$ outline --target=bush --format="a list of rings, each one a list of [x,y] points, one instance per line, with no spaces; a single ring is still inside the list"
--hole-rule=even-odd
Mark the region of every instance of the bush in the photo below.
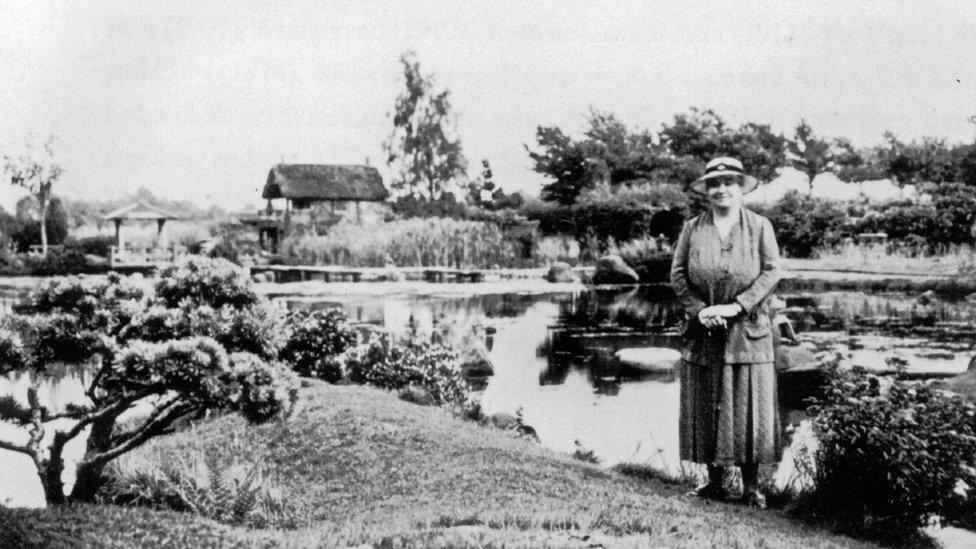
[[[790,192],[781,200],[769,208],[754,208],[769,219],[774,229],[779,246],[789,257],[804,258],[811,257],[816,249],[835,246],[841,242],[847,222],[847,215],[845,211],[832,202],[801,195],[795,192]]]
[[[186,300],[189,304],[206,305],[218,309],[225,305],[235,308],[245,308],[259,302],[259,297],[253,290],[245,272],[227,260],[198,257],[190,257],[162,269],[155,287],[156,298],[168,307],[176,307]]]
[[[547,235],[561,233],[573,234],[582,249],[593,255],[605,252],[612,241],[621,242],[664,234],[670,240],[675,239],[681,228],[681,222],[689,213],[690,200],[683,192],[671,185],[641,182],[616,186],[602,184],[586,191],[578,197],[576,204],[569,206],[561,206],[549,203],[532,202],[525,205],[521,211],[524,216],[537,222],[542,233]]]
[[[945,394],[921,384],[895,381],[887,392],[883,391],[877,378],[857,370],[846,374],[834,374],[823,401],[810,409],[819,441],[813,492],[805,498],[812,512],[830,517],[844,531],[875,536],[903,536],[926,524],[934,517],[952,518],[960,515],[968,498],[976,495],[976,471],[972,467],[976,455],[975,406],[958,396]]]
[[[76,274],[94,274],[108,271],[108,265],[90,265],[83,254],[79,249],[71,247],[55,248],[51,247],[47,256],[39,257],[28,256],[24,261],[24,267],[30,276],[52,276]]]
[[[347,352],[346,364],[352,381],[372,385],[386,389],[394,390],[411,385],[421,386],[430,392],[436,403],[464,403],[468,394],[468,386],[462,375],[458,354],[452,350],[438,344],[415,337],[402,342],[388,334],[375,334],[364,344]]]
[[[346,313],[339,309],[331,309],[327,311],[311,311],[299,309],[291,311],[287,316],[285,323],[286,341],[279,354],[280,359],[290,364],[299,375],[317,377],[333,383],[341,379],[343,375],[342,364],[336,357],[356,344],[356,333],[348,326]]]
[[[120,341],[139,340],[157,342],[196,336],[214,337],[228,352],[248,352],[268,360],[277,358],[281,345],[281,324],[276,312],[268,305],[262,304],[242,310],[235,309],[227,305],[218,310],[208,306],[185,305],[177,308],[169,308],[156,304],[136,313],[119,335]]]
[[[276,362],[266,362],[254,354],[243,352],[231,353],[229,358],[232,368],[232,380],[240,385],[240,394],[237,406],[245,418],[254,423],[258,423],[285,417],[289,414],[298,398],[298,382],[294,374],[281,364]]]
[[[82,238],[75,241],[68,241],[65,245],[79,250],[83,254],[104,257],[110,257],[111,249],[116,243],[115,237],[106,235]]]

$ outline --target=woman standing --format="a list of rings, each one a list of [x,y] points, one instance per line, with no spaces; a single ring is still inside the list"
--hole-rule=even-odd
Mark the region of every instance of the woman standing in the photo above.
[[[694,492],[702,498],[724,499],[722,480],[726,466],[738,465],[743,473],[743,502],[764,508],[765,498],[758,488],[758,464],[777,462],[779,455],[779,429],[772,335],[767,299],[780,277],[777,267],[778,248],[770,221],[742,207],[742,196],[756,188],[758,181],[744,174],[741,162],[728,157],[710,160],[703,175],[692,187],[707,197],[708,211],[685,223],[675,247],[670,277],[678,299],[689,319],[680,374],[680,459],[708,465],[708,482]]]

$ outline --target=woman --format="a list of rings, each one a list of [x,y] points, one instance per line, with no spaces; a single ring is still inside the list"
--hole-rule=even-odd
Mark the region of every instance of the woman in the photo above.
[[[742,195],[756,188],[758,181],[744,174],[741,162],[728,157],[710,160],[703,175],[692,187],[707,198],[708,211],[685,223],[675,247],[670,278],[680,303],[689,318],[680,372],[680,459],[708,465],[708,482],[694,491],[698,497],[724,499],[722,480],[726,466],[738,465],[742,472],[745,503],[764,508],[765,498],[758,488],[758,464],[777,462],[780,452],[773,346],[767,299],[779,279],[777,245],[770,221],[742,207]]]

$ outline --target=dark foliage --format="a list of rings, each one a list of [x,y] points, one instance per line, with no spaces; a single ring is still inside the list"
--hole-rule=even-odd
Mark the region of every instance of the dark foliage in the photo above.
[[[807,511],[827,517],[844,531],[888,538],[903,538],[928,523],[932,517],[956,518],[963,513],[976,486],[976,471],[972,468],[976,453],[976,407],[959,396],[942,393],[922,384],[897,381],[885,391],[878,379],[860,370],[834,374],[822,400],[810,409],[820,443],[816,458],[815,488],[803,501]]]
[[[802,258],[810,257],[815,249],[838,244],[842,239],[846,228],[847,218],[846,212],[834,203],[791,192],[778,202],[769,208],[753,208],[769,219],[776,233],[777,242],[786,256]]]
[[[296,309],[288,313],[285,324],[286,339],[279,355],[280,359],[291,364],[294,369],[299,375],[317,377],[333,383],[341,379],[343,375],[342,364],[336,357],[356,344],[356,335],[347,322],[347,315],[340,309],[331,309],[327,311]]]

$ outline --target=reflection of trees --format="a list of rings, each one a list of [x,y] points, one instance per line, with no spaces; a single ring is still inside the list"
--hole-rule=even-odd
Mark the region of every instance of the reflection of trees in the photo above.
[[[532,306],[540,302],[549,302],[553,301],[562,302],[571,300],[571,296],[567,294],[518,294],[510,293],[508,294],[496,294],[482,295],[470,298],[484,313],[487,318],[513,318],[522,316]]]
[[[560,307],[559,322],[564,326],[591,328],[601,327],[622,328],[645,330],[663,330],[677,326],[680,320],[680,314],[673,291],[668,285],[645,285],[631,288],[596,289],[580,293],[574,300],[563,302]]]
[[[612,356],[620,348],[649,346],[674,347],[678,343],[673,329],[678,325],[680,314],[672,288],[664,285],[647,285],[637,287],[594,289],[583,292],[560,304],[559,324],[551,328],[547,339],[537,350],[548,358],[547,366],[540,375],[540,384],[560,384],[564,382],[569,371],[573,367],[586,368],[590,378],[598,390],[608,389],[607,384],[618,383],[621,378],[643,376],[641,372],[629,370]],[[673,381],[672,376],[663,376],[662,381]]]

